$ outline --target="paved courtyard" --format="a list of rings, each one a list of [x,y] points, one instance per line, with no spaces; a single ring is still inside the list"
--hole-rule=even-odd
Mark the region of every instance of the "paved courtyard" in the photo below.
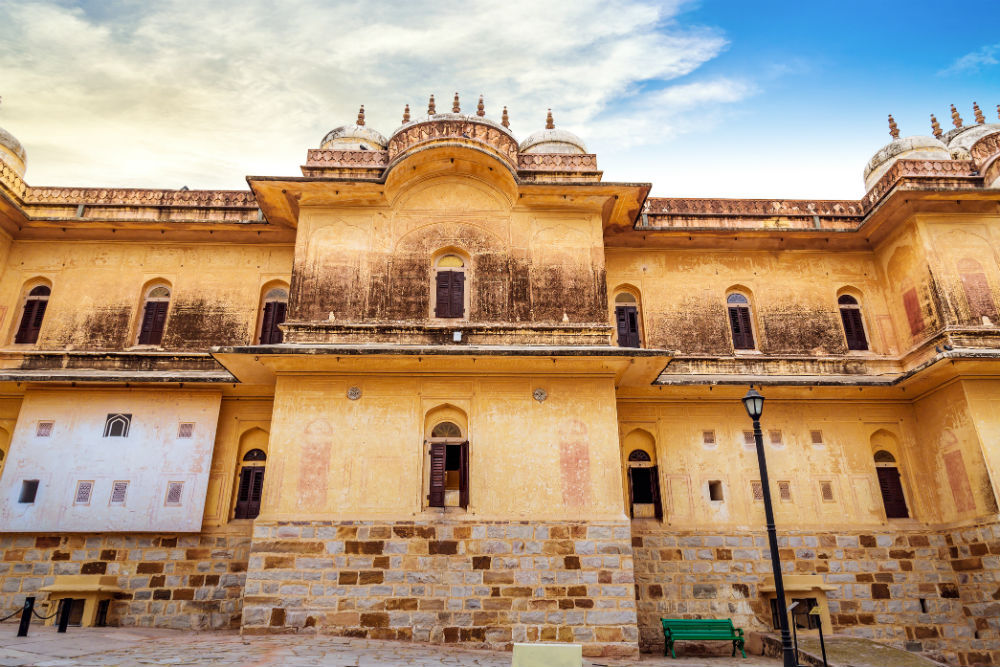
[[[66,634],[58,635],[53,628],[32,627],[27,638],[16,638],[16,624],[6,623],[0,625],[0,667],[100,667],[152,665],[213,665],[229,667],[263,667],[270,666],[295,667],[431,667],[442,665],[481,667],[510,667],[511,653],[472,650],[425,644],[292,635],[241,638],[236,632],[201,633],[141,628],[70,628]],[[678,657],[677,661],[659,656],[644,656],[639,660],[585,659],[584,665],[614,667],[640,664],[644,667],[711,667],[737,664],[743,667],[777,667],[779,661],[755,656],[735,661],[727,654],[723,657]]]

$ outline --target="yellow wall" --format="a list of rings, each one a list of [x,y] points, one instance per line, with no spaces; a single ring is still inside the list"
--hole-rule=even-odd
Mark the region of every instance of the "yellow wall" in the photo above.
[[[411,518],[422,514],[423,498],[425,413],[441,405],[450,405],[467,414],[470,446],[470,505],[467,516],[477,519],[622,519],[620,468],[613,382],[608,378],[548,378],[511,376],[490,378],[401,377],[279,376],[276,394],[261,518],[315,520],[357,519],[369,516]],[[361,388],[361,399],[351,401],[345,393],[351,385]],[[549,396],[541,403],[531,396],[535,388],[544,388]],[[447,510],[461,518],[462,510]],[[428,517],[442,510],[427,510]]]
[[[162,345],[167,348],[206,351],[210,345],[251,343],[256,330],[261,287],[273,279],[289,280],[293,249],[289,246],[218,244],[199,244],[21,241],[13,243],[0,283],[0,302],[6,309],[0,325],[0,344],[11,345],[19,322],[26,282],[41,277],[51,282],[52,291],[38,343],[39,348],[121,349],[135,344],[144,286],[156,279],[167,280],[172,286],[171,303]]]

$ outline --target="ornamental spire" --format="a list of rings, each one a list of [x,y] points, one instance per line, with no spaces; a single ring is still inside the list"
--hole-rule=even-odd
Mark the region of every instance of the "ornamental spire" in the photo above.
[[[484,98],[482,94],[479,97],[477,108],[477,116],[484,117],[485,115]]]
[[[361,105],[359,111],[356,124],[359,126],[365,126],[365,114],[364,105]]]
[[[548,109],[546,120],[546,124],[545,129],[555,129],[553,117],[551,110],[552,109]]]
[[[997,109],[998,119],[1000,119],[1000,104],[997,104]]]
[[[408,104],[406,104],[404,110],[402,121],[403,124],[410,122],[410,109]]]
[[[436,115],[436,108],[435,99],[433,94],[431,94],[429,99],[428,110],[428,115]]]
[[[459,95],[457,91],[454,96],[452,112],[458,114],[456,113],[460,113],[461,109],[460,110]]]
[[[900,132],[894,119],[890,113],[888,116],[888,120],[890,135],[894,140],[899,138]]]
[[[951,111],[951,117],[954,125],[956,129],[960,129],[963,125],[963,122],[954,104],[950,105]]]
[[[973,102],[973,108],[975,117],[977,124],[985,124],[985,118],[980,108],[976,102]]]
[[[505,128],[509,128],[510,125],[507,106],[503,107],[501,123]],[[1000,105],[998,105],[998,112],[1000,112]]]
[[[935,137],[936,138],[940,139],[943,133],[941,129],[940,125],[934,114],[930,115],[931,120],[932,132]]]

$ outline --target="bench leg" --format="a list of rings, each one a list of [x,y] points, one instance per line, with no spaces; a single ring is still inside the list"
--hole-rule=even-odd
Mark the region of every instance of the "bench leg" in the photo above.
[[[668,650],[672,658],[676,659],[676,656],[674,646],[674,640],[668,639],[665,644],[664,656],[666,657]]]
[[[733,641],[733,650],[732,657],[735,657],[736,650],[739,649],[741,653],[743,658],[747,658],[744,648],[744,639],[740,638]]]

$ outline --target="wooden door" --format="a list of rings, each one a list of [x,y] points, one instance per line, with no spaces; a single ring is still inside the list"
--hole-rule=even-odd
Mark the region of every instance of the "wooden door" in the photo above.
[[[272,301],[265,304],[261,329],[260,342],[262,345],[273,344],[280,344],[283,340],[283,333],[278,326],[285,321],[287,308],[287,304],[283,302]]]
[[[263,481],[265,468],[261,466],[243,467],[240,476],[235,516],[236,519],[253,519],[259,515],[261,502]]]
[[[743,306],[729,307],[729,314],[734,346],[735,349],[754,349],[754,344],[750,314],[749,308]]]
[[[464,314],[464,288],[465,276],[463,271],[438,271],[436,277],[436,293],[435,316],[441,318],[462,318]]]
[[[887,518],[905,518],[909,516],[898,468],[894,467],[877,467],[877,472],[879,484]]]
[[[146,303],[138,341],[139,345],[159,345],[162,339],[169,302],[165,301],[151,301]]]
[[[20,324],[15,337],[15,343],[22,344],[33,344],[37,342],[41,326],[48,303],[47,299],[28,299],[25,303]]]
[[[848,347],[849,350],[867,350],[868,346],[862,322],[860,311],[858,308],[841,308],[840,310]]]
[[[636,306],[616,306],[616,318],[619,346],[636,348],[640,347],[638,319],[638,311]]]

